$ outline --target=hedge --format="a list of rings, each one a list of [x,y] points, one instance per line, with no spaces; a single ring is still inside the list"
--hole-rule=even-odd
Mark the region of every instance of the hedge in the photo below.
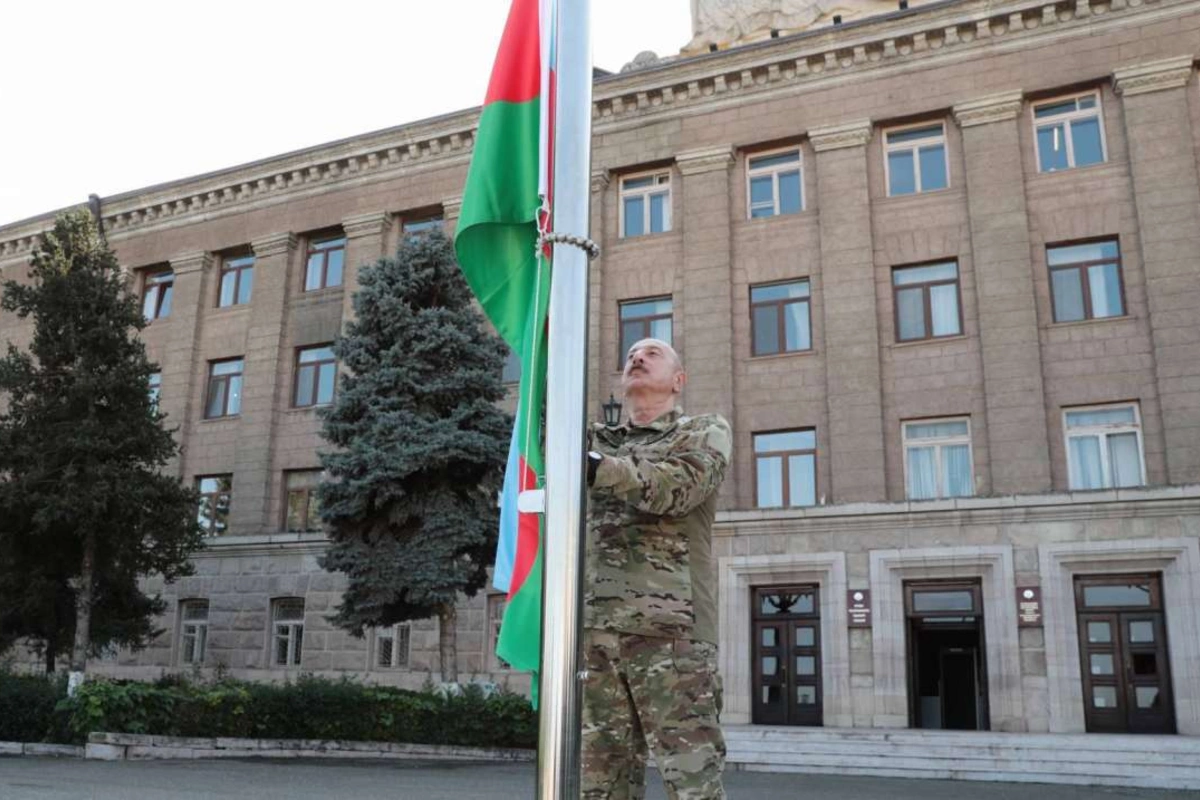
[[[536,748],[536,714],[525,697],[505,691],[488,696],[479,686],[468,686],[458,695],[429,691],[418,692],[308,676],[282,684],[222,680],[203,684],[172,678],[153,683],[91,679],[71,699],[66,699],[64,680],[0,675],[0,740],[82,743],[91,731],[177,736],[372,741],[490,747]]]

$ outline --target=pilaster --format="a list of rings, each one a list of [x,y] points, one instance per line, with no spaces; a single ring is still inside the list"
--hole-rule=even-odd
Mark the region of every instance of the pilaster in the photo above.
[[[165,424],[168,429],[173,429],[182,453],[167,468],[181,478],[186,476],[185,456],[190,422],[194,415],[195,378],[201,367],[197,362],[199,342],[203,320],[204,298],[210,295],[206,288],[212,285],[207,277],[214,262],[213,255],[205,251],[177,255],[169,260],[174,276],[172,307],[173,322],[162,365],[162,387],[160,393],[160,408],[167,416]]]
[[[1168,479],[1173,485],[1194,482],[1200,473],[1200,405],[1196,401],[1200,378],[1200,326],[1194,312],[1200,305],[1200,196],[1194,141],[1187,96],[1192,70],[1192,56],[1184,56],[1120,68],[1113,73],[1115,86],[1122,99],[1146,285],[1167,454]]]
[[[286,369],[287,355],[283,351],[287,327],[288,296],[296,281],[288,279],[293,272],[297,239],[293,233],[275,234],[252,241],[251,246],[256,258],[253,311],[247,331],[244,359],[243,392],[234,463],[230,529],[236,535],[257,534],[272,531],[267,519],[270,505],[271,469],[275,440],[273,433],[275,415],[282,406],[290,370]]]
[[[688,385],[685,391],[684,407],[691,414],[719,413],[732,423],[734,394],[732,312],[730,295],[732,260],[730,169],[735,159],[730,144],[679,153],[676,158],[682,181],[683,270],[683,295],[675,313],[682,336],[676,336],[688,371]],[[736,477],[731,470],[721,490],[721,505],[729,505],[736,496]],[[741,438],[744,432],[735,432],[735,437]]]
[[[358,286],[357,276],[360,266],[373,264],[386,254],[386,238],[393,224],[392,214],[380,211],[346,218],[341,223],[347,240],[343,277],[343,285],[344,289],[342,318],[343,326],[354,318],[353,305],[353,298]]]
[[[822,296],[816,305],[823,317],[828,423],[828,430],[817,430],[818,448],[829,455],[829,473],[830,483],[819,492],[835,502],[881,501],[886,498],[880,357],[874,257],[866,149],[872,130],[870,121],[864,120],[809,131],[814,148],[820,211],[819,220]]]
[[[589,421],[603,419],[601,405],[607,399],[602,387],[601,365],[605,361],[600,355],[605,352],[602,337],[603,281],[605,265],[606,234],[608,230],[605,219],[605,195],[611,182],[609,170],[601,168],[592,170],[590,185],[590,238],[601,246],[601,256],[590,263],[589,272],[589,290],[588,369],[588,395],[585,415]]]
[[[442,201],[443,215],[444,224],[448,236],[453,237],[461,213],[461,209],[463,200],[462,196],[452,197]]]
[[[1051,485],[1046,416],[1037,309],[1029,262],[1031,248],[1018,120],[1022,107],[1021,91],[1012,91],[962,103],[954,107],[954,115],[962,130],[970,229],[983,369],[992,491],[998,495],[1047,491]]]

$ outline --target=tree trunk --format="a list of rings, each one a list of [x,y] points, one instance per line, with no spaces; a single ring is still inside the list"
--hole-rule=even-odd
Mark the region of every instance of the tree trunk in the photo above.
[[[457,649],[456,610],[454,604],[446,604],[441,607],[439,614],[439,643],[442,681],[448,683],[458,683],[457,656]]]
[[[76,605],[76,620],[73,647],[70,662],[70,687],[75,687],[82,681],[86,666],[87,654],[90,643],[90,621],[93,603],[94,567],[96,542],[94,529],[89,529],[85,536],[83,556]]]
[[[46,673],[49,675],[54,673],[56,665],[55,659],[56,655],[52,647],[48,645],[45,652],[45,661]]]

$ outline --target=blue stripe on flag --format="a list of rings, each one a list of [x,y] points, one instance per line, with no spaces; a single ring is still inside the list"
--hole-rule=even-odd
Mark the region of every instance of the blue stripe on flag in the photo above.
[[[515,561],[518,538],[518,506],[520,454],[518,440],[517,424],[514,425],[500,502],[500,525],[493,579],[493,587],[497,590],[507,593],[510,587]]]

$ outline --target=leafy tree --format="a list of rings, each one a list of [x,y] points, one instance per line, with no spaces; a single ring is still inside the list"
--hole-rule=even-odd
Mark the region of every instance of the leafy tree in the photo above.
[[[451,244],[440,231],[405,241],[395,256],[359,270],[360,288],[354,299],[355,315],[335,349],[346,369],[334,406],[325,412],[323,436],[335,449],[321,455],[328,478],[318,490],[324,519],[332,542],[322,559],[324,569],[345,573],[349,583],[332,621],[359,636],[367,628],[438,615],[443,680],[457,681],[454,603],[460,592],[472,596],[484,585],[495,545],[498,517],[497,505],[511,422],[495,405],[505,394],[500,379],[505,350],[501,342],[486,331],[459,270]]]
[[[35,250],[27,284],[5,281],[0,308],[33,322],[33,337],[27,353],[9,344],[0,364],[0,650],[19,639],[29,639],[43,652],[48,672],[60,653],[70,653],[71,670],[82,672],[87,658],[111,646],[142,647],[157,633],[151,622],[166,604],[141,592],[138,578],[155,572],[170,580],[190,572],[189,554],[203,544],[202,532],[196,522],[196,495],[163,470],[178,448],[148,392],[148,377],[155,371],[137,334],[146,324],[117,261],[86,212],[63,213]]]

